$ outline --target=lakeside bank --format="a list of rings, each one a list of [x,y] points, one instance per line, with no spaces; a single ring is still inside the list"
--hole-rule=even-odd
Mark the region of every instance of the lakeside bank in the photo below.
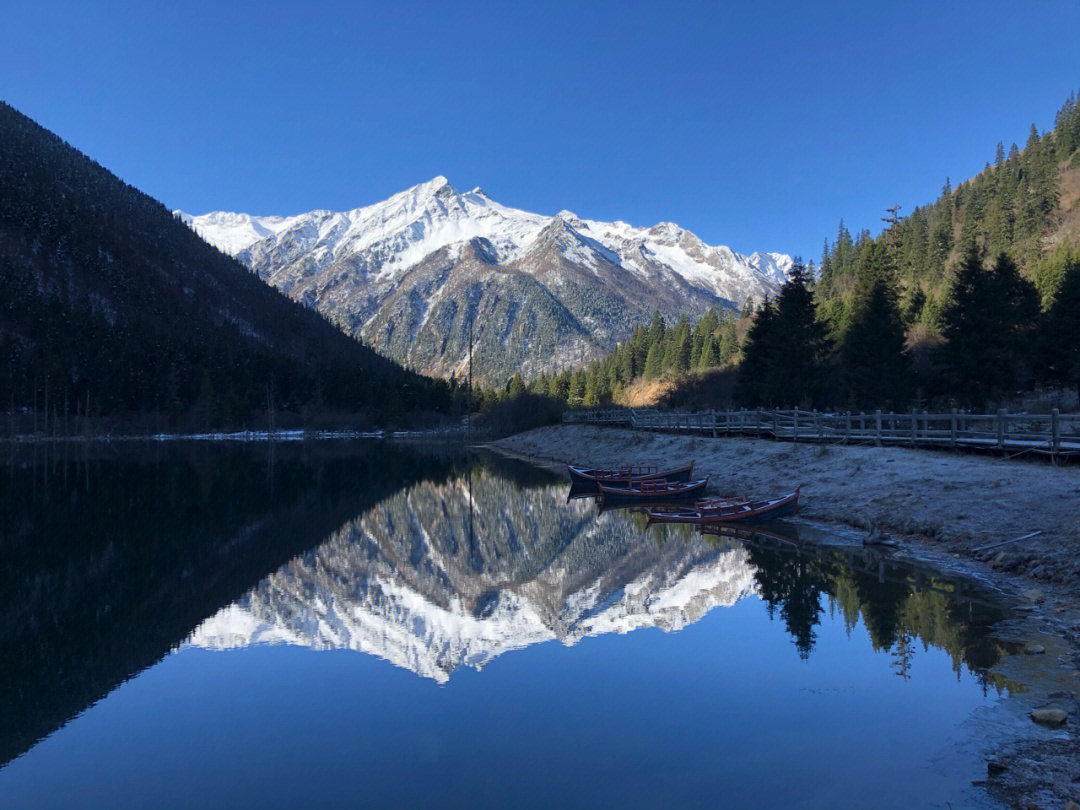
[[[1043,462],[892,447],[793,444],[752,438],[686,436],[579,425],[564,425],[537,429],[495,442],[496,447],[538,459],[603,466],[629,462],[668,465],[696,460],[695,474],[711,475],[710,490],[722,495],[772,496],[803,485],[800,515],[878,533],[885,532],[905,541],[916,541],[983,562],[1001,572],[1021,574],[1045,586],[1070,586],[1080,592],[1080,466],[1058,467]],[[1040,533],[1023,541],[993,545],[1035,532]]]
[[[990,581],[1018,602],[1012,617],[999,628],[1001,640],[1019,643],[1026,653],[1012,657],[1006,673],[1021,675],[1029,691],[1012,702],[1012,715],[1028,724],[1026,740],[1005,744],[988,764],[987,789],[1012,807],[1058,807],[1080,799],[1080,750],[1077,693],[1080,689],[1080,466],[1057,467],[1038,461],[892,447],[794,444],[763,439],[663,434],[608,427],[561,425],[536,429],[493,442],[494,448],[540,462],[579,462],[601,467],[631,462],[670,466],[694,459],[696,475],[711,475],[710,490],[722,495],[772,496],[803,485],[800,518],[838,526],[856,542],[891,543],[886,552],[910,556]],[[1030,711],[1063,706],[1068,720],[1052,735],[1025,717]]]

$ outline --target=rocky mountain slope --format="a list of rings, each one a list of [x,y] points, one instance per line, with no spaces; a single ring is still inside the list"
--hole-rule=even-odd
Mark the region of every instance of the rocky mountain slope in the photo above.
[[[670,318],[701,315],[708,307],[737,307],[775,292],[785,279],[792,258],[775,252],[741,255],[724,246],[714,247],[670,222],[649,228],[584,220],[567,211],[548,217],[502,206],[478,188],[462,194],[441,176],[376,204],[347,212],[315,211],[292,217],[263,217],[223,212],[181,217],[209,242],[237,258],[278,289],[323,313],[349,334],[359,336],[380,352],[417,370],[446,376],[464,373],[468,358],[470,324],[473,330],[474,372],[498,383],[518,369],[530,376],[601,355],[658,309]]]

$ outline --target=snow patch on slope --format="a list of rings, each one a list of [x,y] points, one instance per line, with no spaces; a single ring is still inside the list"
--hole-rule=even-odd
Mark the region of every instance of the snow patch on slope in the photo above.
[[[566,209],[553,218],[503,206],[477,188],[462,195],[441,175],[375,204],[345,212],[314,211],[291,217],[261,217],[223,212],[194,216],[178,212],[203,238],[228,253],[250,262],[255,255],[272,264],[299,262],[307,255],[318,268],[355,256],[355,265],[368,268],[369,280],[390,279],[416,265],[440,249],[481,237],[492,243],[498,263],[510,262],[526,253],[542,231],[558,218],[583,240],[565,240],[564,255],[568,262],[595,269],[601,259],[644,277],[665,268],[693,286],[733,302],[743,294],[758,298],[782,285],[790,270],[792,257],[776,253],[740,254],[725,246],[709,246],[693,234],[668,221],[646,229],[621,222],[585,221]]]

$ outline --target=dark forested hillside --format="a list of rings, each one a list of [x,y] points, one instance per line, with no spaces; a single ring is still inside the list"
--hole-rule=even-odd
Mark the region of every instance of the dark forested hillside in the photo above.
[[[0,406],[59,414],[122,415],[156,413],[202,425],[235,425],[257,412],[272,410],[311,414],[329,411],[382,415],[441,406],[445,386],[409,373],[337,330],[318,314],[287,299],[233,259],[210,247],[159,203],[130,186],[6,104],[0,103]]]
[[[919,320],[934,328],[949,291],[952,269],[958,265],[968,244],[976,243],[983,255],[991,259],[1007,251],[1025,276],[1037,284],[1044,301],[1052,296],[1060,279],[1046,268],[1055,248],[1080,239],[1080,105],[1070,96],[1057,115],[1054,129],[1040,134],[1033,123],[1024,146],[998,144],[994,158],[978,176],[953,186],[947,178],[937,202],[917,208],[873,240],[866,232],[853,239],[841,221],[835,241],[825,243],[818,290],[823,299],[842,299],[854,286],[861,252],[873,241],[887,248],[897,269],[896,280],[908,320]]]
[[[954,187],[947,179],[939,199],[900,218],[893,209],[888,226],[877,238],[865,231],[853,238],[841,221],[836,240],[826,243],[818,276],[795,271],[778,296],[738,322],[724,322],[711,313],[694,325],[684,319],[674,330],[655,319],[651,331],[641,329],[606,358],[550,381],[551,394],[588,405],[625,401],[624,393],[634,381],[669,376],[668,385],[652,387],[669,402],[693,401],[698,405],[795,405],[863,409],[904,407],[921,402],[981,407],[990,402],[1003,403],[1033,387],[1080,389],[1080,137],[1080,104],[1073,95],[1058,112],[1053,130],[1041,134],[1033,125],[1024,148],[999,144],[993,163],[977,176]]]

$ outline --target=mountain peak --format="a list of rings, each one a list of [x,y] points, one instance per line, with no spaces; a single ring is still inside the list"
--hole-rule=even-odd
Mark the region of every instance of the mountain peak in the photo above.
[[[488,337],[497,359],[485,372],[502,372],[535,351],[537,329],[555,329],[553,319],[561,319],[551,354],[529,366],[532,371],[581,358],[581,347],[606,349],[657,308],[666,313],[699,313],[715,305],[739,306],[749,298],[756,302],[780,289],[787,256],[761,253],[749,258],[722,246],[711,246],[672,222],[661,222],[649,228],[583,219],[565,208],[553,217],[503,206],[476,188],[461,194],[441,174],[381,201],[343,213],[313,212],[292,217],[245,217],[239,214],[211,214],[185,219],[206,239],[237,256],[274,286],[311,305],[396,359],[413,361],[414,356],[426,355],[423,368],[430,373],[446,373],[461,361],[461,343],[448,337],[473,295],[488,295],[492,308],[508,320],[506,327]],[[496,265],[509,272],[491,273]]]
[[[406,196],[419,200],[425,200],[433,198],[445,199],[457,196],[457,192],[445,176],[439,175],[426,182],[416,185],[405,192]]]
[[[571,211],[564,209],[557,214],[555,219],[560,220],[576,230],[588,230],[588,224]]]
[[[676,238],[681,234],[682,230],[676,223],[668,221],[663,221],[655,225],[649,229],[649,233],[655,236],[659,237]]]

